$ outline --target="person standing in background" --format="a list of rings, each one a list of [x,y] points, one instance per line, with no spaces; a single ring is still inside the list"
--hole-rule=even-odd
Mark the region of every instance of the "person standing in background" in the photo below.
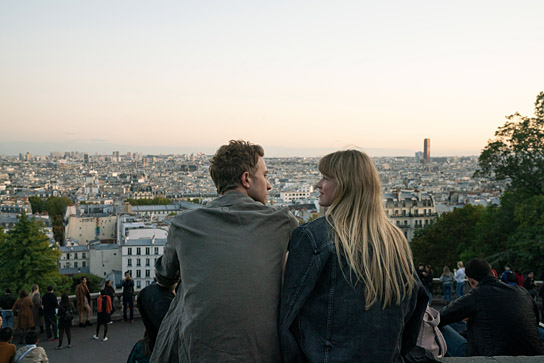
[[[454,270],[454,278],[456,282],[456,292],[457,298],[458,298],[464,295],[465,275],[465,269],[462,261],[459,261],[457,264],[458,269]]]
[[[79,327],[91,326],[90,317],[91,312],[90,301],[91,301],[90,292],[87,285],[87,279],[84,275],[81,279],[81,283],[76,286],[76,292],[75,290],[76,295],[77,307],[79,315]],[[87,322],[83,323],[83,317],[86,312],[86,321]]]
[[[44,313],[43,308],[42,300],[40,295],[39,286],[36,284],[34,284],[31,289],[31,294],[30,292],[29,296],[32,301],[33,305],[32,312],[34,321],[36,329],[39,328],[40,335],[44,333],[44,324],[45,326],[43,314]]]
[[[15,298],[11,295],[11,291],[9,288],[5,288],[5,295],[1,298],[0,303],[1,315],[3,319],[3,325],[0,327],[8,327],[13,328],[13,315],[12,308],[15,302]]]
[[[24,335],[27,331],[35,326],[32,309],[33,305],[32,300],[28,296],[27,292],[24,289],[20,291],[19,298],[14,304],[12,309],[13,313],[16,317],[16,326],[19,331],[20,335],[19,344],[23,344],[23,339]]]
[[[123,322],[127,322],[127,308],[130,309],[130,322],[134,324],[134,304],[133,300],[134,288],[134,282],[131,278],[130,272],[127,271],[125,274],[125,279],[122,284],[123,292]]]
[[[47,292],[42,299],[43,309],[47,339],[49,341],[58,339],[57,332],[56,310],[58,307],[58,303],[56,295],[54,293],[54,289],[51,285],[47,287]]]

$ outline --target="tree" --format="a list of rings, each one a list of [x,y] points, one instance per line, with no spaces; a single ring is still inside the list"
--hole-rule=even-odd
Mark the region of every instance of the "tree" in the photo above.
[[[527,117],[516,113],[506,117],[508,121],[495,132],[495,139],[489,141],[479,157],[479,170],[475,172],[474,177],[493,177],[497,180],[511,180],[510,188],[517,191],[521,191],[528,196],[544,193],[544,92],[540,92],[535,103],[535,117]]]
[[[430,264],[440,270],[444,266],[449,266],[451,269],[461,257],[468,258],[477,257],[470,253],[477,236],[477,226],[485,209],[484,207],[467,205],[463,208],[458,208],[451,212],[445,213],[438,217],[433,224],[423,229],[418,231],[410,243],[413,254],[414,262],[416,265],[420,263]]]
[[[49,240],[43,231],[43,223],[34,219],[30,220],[24,212],[20,217],[18,222],[7,234],[7,235],[0,244],[0,286],[9,287],[14,291],[18,291],[23,288],[28,289],[35,283],[43,288],[49,285],[54,285],[59,293],[69,289],[69,283],[66,277],[61,276],[58,271],[57,263],[60,253],[57,247],[49,245]]]
[[[31,205],[33,215],[35,213],[39,213],[39,214],[43,213],[46,209],[46,204],[42,199],[42,198],[36,196],[32,196],[28,198]]]
[[[63,243],[64,239],[64,227],[63,223],[64,213],[67,206],[73,205],[73,201],[69,198],[64,196],[62,197],[52,197],[48,198],[46,204],[48,213],[51,220],[54,237],[57,242]]]

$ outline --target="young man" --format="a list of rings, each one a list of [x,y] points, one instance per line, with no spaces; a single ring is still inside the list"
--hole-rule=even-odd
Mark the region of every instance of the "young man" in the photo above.
[[[134,304],[133,300],[134,290],[134,282],[131,278],[130,272],[129,274],[128,270],[125,274],[125,279],[122,284],[123,292],[123,322],[127,322],[127,306],[130,311],[130,322],[134,324],[134,316],[133,318],[134,310]]]
[[[54,289],[53,286],[47,286],[47,293],[43,295],[42,301],[44,312],[44,316],[46,332],[47,337],[48,341],[54,340],[58,339],[57,333],[56,310],[58,307],[58,303],[57,298],[54,293]]]
[[[14,344],[10,344],[13,338],[13,331],[10,327],[0,328],[0,363],[11,363],[12,359],[16,352],[16,347]]]
[[[26,345],[18,349],[14,357],[14,362],[23,363],[48,363],[49,361],[46,353],[43,347],[38,346],[39,340],[38,338],[39,334],[36,330],[30,330],[25,334],[25,339]]]
[[[181,280],[179,289],[160,327],[151,362],[230,361],[276,362],[281,360],[278,333],[278,316],[282,269],[290,236],[298,222],[287,210],[266,205],[268,191],[271,187],[267,180],[267,171],[262,147],[243,141],[232,141],[227,145],[221,146],[210,162],[210,173],[220,197],[202,208],[183,212],[172,221],[164,254],[157,261],[155,267],[157,281],[161,286],[169,287]]]
[[[470,294],[464,296],[451,303],[441,312],[440,321],[440,326],[448,345],[448,352],[453,356],[516,356],[520,355],[529,356],[540,355],[544,353],[538,330],[539,313],[535,303],[527,291],[519,286],[503,283],[493,276],[489,264],[482,259],[477,258],[467,262],[465,271],[469,284],[473,289]],[[460,321],[468,317],[467,332],[468,339],[465,339],[447,325]]]

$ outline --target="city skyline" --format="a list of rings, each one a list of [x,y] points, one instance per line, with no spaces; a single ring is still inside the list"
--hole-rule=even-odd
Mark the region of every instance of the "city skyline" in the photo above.
[[[5,2],[0,5],[0,45],[4,51],[0,64],[0,155],[73,151],[108,154],[114,151],[153,154],[213,153],[230,139],[244,139],[263,145],[267,156],[318,156],[339,149],[357,147],[374,156],[412,156],[422,149],[422,140],[429,137],[433,143],[431,157],[478,155],[507,116],[516,112],[532,117],[535,96],[544,89],[544,53],[537,47],[544,35],[544,25],[540,20],[544,3],[533,1],[522,2],[492,1],[443,3],[427,0],[416,3],[393,1],[383,3],[347,1],[335,5],[325,1],[277,2],[259,5],[249,1],[180,3],[167,1],[160,4],[138,1],[77,3],[61,1]]]

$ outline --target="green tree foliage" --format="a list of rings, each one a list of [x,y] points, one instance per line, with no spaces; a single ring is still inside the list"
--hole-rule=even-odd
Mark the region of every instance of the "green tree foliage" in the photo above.
[[[31,205],[32,211],[32,213],[38,213],[40,214],[46,211],[46,202],[44,202],[42,198],[34,196],[32,196],[28,198]]]
[[[132,199],[132,198],[127,200],[130,204],[134,206],[151,205],[168,205],[172,204],[172,200],[164,198],[143,199]]]
[[[53,232],[55,240],[60,243],[63,243],[64,239],[64,227],[63,223],[64,213],[67,206],[73,205],[73,201],[69,198],[64,196],[62,197],[51,197],[47,199],[46,205],[52,225]]]
[[[544,194],[544,92],[540,92],[535,103],[535,117],[522,116],[518,113],[505,117],[509,120],[495,132],[495,139],[489,141],[479,157],[479,169],[474,175],[478,177],[493,177],[498,180],[511,179],[510,189],[529,195]]]
[[[485,208],[480,206],[468,206],[456,209],[452,212],[445,213],[436,219],[435,223],[417,232],[411,242],[411,246],[415,264],[423,263],[430,264],[435,267],[435,271],[441,271],[442,267],[446,265],[452,269],[461,256],[468,258],[477,257],[469,255],[477,235],[477,225]]]
[[[35,219],[29,219],[27,215],[23,213],[19,219],[18,223],[5,235],[2,231],[0,239],[0,286],[10,288],[14,291],[18,291],[24,288],[28,290],[35,283],[39,285],[42,289],[49,285],[55,286],[58,293],[69,290],[69,282],[67,278],[59,275],[57,263],[60,253],[57,247],[50,247],[48,238],[43,231],[43,224]]]

